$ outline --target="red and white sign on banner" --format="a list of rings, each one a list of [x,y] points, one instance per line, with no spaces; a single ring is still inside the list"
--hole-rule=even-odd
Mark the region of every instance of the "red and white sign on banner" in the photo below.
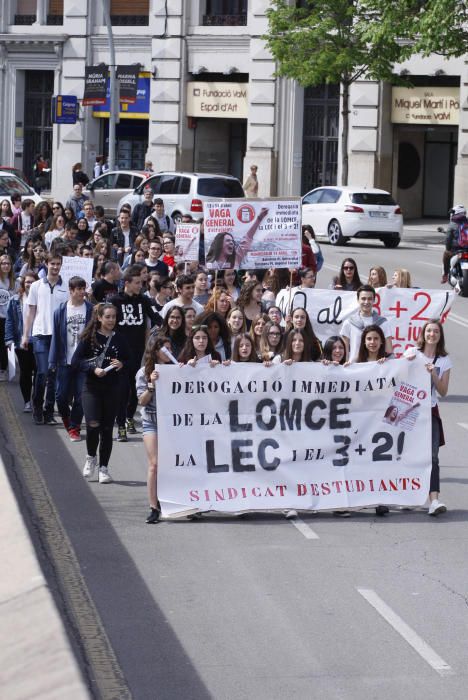
[[[160,366],[157,391],[158,447],[158,494],[163,514],[169,516],[185,515],[191,512],[215,510],[227,512],[289,508],[320,510],[379,505],[423,505],[428,495],[431,466],[431,399],[430,376],[420,356],[412,360],[405,359],[340,366],[325,366],[320,363],[299,363],[266,367],[252,363],[239,363],[211,368]]]
[[[182,223],[178,223],[176,228],[175,239],[175,251],[174,258],[176,263],[185,262],[198,261],[199,257],[200,224]]]
[[[204,232],[206,268],[211,269],[243,269],[296,268],[301,266],[301,202],[298,198],[289,200],[269,199],[263,200],[251,199],[209,202],[204,202]]]
[[[392,331],[394,352],[397,358],[408,348],[416,345],[424,323],[435,318],[445,322],[455,298],[455,291],[394,288],[377,288],[374,310],[389,321]],[[289,290],[281,290],[276,299],[276,303],[286,316],[290,302],[292,309],[300,307],[306,309],[317,337],[323,342],[332,335],[339,335],[343,321],[359,310],[356,293],[338,290],[308,289],[295,288],[290,295]]]

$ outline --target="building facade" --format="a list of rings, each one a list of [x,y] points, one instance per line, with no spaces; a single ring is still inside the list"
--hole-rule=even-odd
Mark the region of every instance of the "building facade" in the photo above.
[[[292,81],[275,77],[275,64],[261,37],[267,32],[267,0],[111,0],[110,4],[117,65],[140,64],[137,104],[122,107],[116,133],[116,166],[141,170],[145,159],[151,159],[154,169],[230,173],[243,180],[254,162],[258,167],[260,196],[299,195],[318,185],[337,183],[340,177],[340,86],[328,85],[304,90]],[[108,152],[109,106],[80,107],[77,124],[51,125],[51,97],[60,95],[83,97],[85,65],[109,64],[109,52],[102,0],[0,0],[0,163],[19,167],[30,177],[34,156],[40,152],[52,163],[51,191],[65,199],[71,189],[73,163],[80,162],[90,175],[96,156]],[[399,96],[391,86],[362,80],[352,87],[349,162],[349,181],[353,184],[384,187],[394,193],[408,216],[444,216],[452,201],[468,201],[468,63],[462,59],[446,61],[438,57],[423,60],[415,58],[395,70],[406,73],[419,90],[410,98]],[[450,104],[449,116],[430,117],[416,106],[419,98],[434,105],[432,112],[443,115],[447,110],[436,105]]]

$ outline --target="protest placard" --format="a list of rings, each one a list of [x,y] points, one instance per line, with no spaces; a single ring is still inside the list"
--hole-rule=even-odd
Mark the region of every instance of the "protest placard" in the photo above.
[[[184,223],[178,223],[176,228],[175,239],[175,251],[174,258],[176,263],[185,262],[198,261],[199,257],[200,224]]]
[[[206,265],[207,269],[243,269],[296,268],[301,265],[301,203],[299,198],[286,200],[274,199],[259,200],[252,199],[209,202],[204,202],[204,232]]]
[[[377,288],[374,308],[378,314],[385,317],[389,321],[392,331],[394,353],[397,358],[408,348],[416,345],[423,325],[426,321],[435,318],[445,322],[455,298],[455,291],[396,288]],[[343,290],[305,289],[296,288],[292,290],[281,290],[276,299],[276,303],[280,308],[284,316],[289,312],[289,304],[292,309],[299,307],[306,309],[317,337],[323,342],[332,335],[339,335],[343,321],[358,311],[357,293]]]
[[[87,287],[90,287],[92,282],[93,260],[92,258],[84,258],[76,256],[64,256],[62,260],[62,266],[60,272],[61,277],[64,284],[67,285],[71,277],[75,276],[79,276],[85,279]]]
[[[161,366],[157,390],[158,436],[159,451],[158,494],[165,515],[181,515],[193,510],[234,512],[252,509],[337,509],[377,505],[422,505],[427,498],[431,468],[431,404],[430,377],[421,358],[406,359],[341,366],[325,366],[320,363],[298,363],[268,367],[251,363],[233,363],[228,367],[202,368]]]

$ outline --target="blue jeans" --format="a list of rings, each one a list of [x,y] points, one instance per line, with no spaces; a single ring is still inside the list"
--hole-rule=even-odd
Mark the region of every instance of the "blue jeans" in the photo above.
[[[52,336],[34,336],[32,337],[34,355],[36,363],[36,371],[32,399],[33,407],[36,414],[42,415],[43,413],[48,417],[52,416],[54,412],[55,398],[55,372],[49,370],[49,366],[48,359]]]
[[[69,428],[79,428],[83,419],[82,393],[85,376],[83,372],[73,371],[69,365],[57,367],[56,376],[56,398],[58,410],[61,417],[64,421],[69,421]]]

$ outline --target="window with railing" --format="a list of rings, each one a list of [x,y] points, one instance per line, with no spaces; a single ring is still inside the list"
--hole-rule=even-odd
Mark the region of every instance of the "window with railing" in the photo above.
[[[205,14],[203,16],[203,25],[208,26],[242,26],[247,24],[247,0],[206,0]]]
[[[36,0],[16,0],[14,18],[14,25],[32,25],[36,20]]]
[[[46,23],[48,25],[63,25],[63,12],[64,0],[48,0]]]
[[[111,0],[110,15],[111,13],[111,24],[114,26],[148,26],[149,22],[149,0]]]

